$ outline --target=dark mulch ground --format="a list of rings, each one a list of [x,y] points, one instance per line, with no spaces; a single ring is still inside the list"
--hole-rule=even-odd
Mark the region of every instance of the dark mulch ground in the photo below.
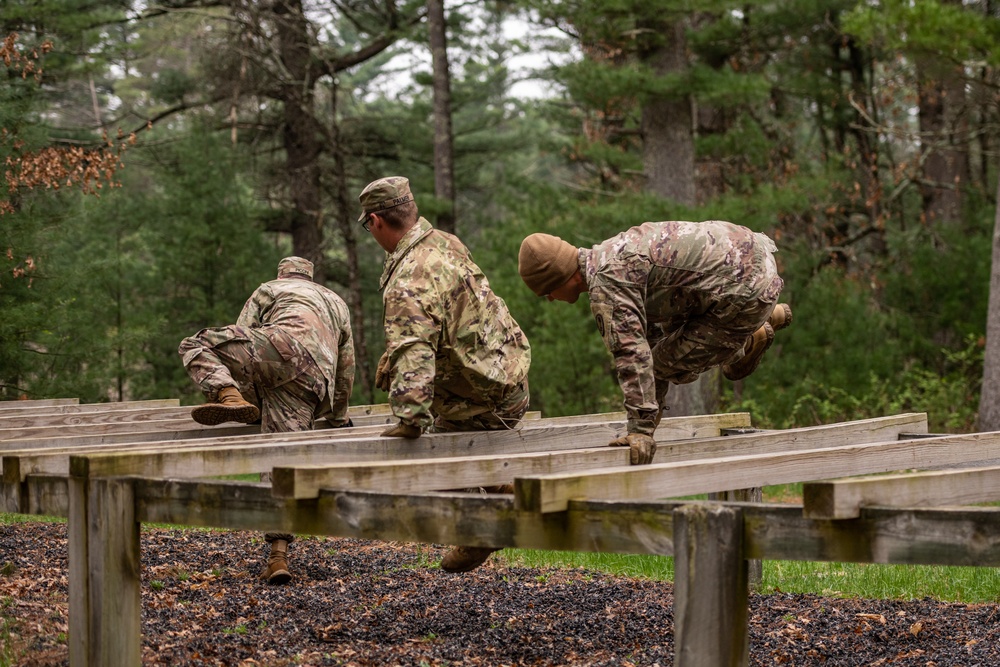
[[[291,586],[271,587],[256,580],[266,547],[254,533],[151,530],[142,532],[143,664],[177,667],[210,665],[495,666],[672,666],[672,585],[577,570],[537,570],[490,563],[471,574],[448,575],[435,567],[445,548],[326,538],[299,540],[293,547],[295,580]],[[1000,608],[996,605],[945,604],[930,600],[907,602],[821,598],[809,595],[776,594],[751,597],[751,665],[920,666],[1000,666]],[[9,628],[0,637],[15,665],[68,665],[66,532],[64,524],[28,523],[0,526],[0,611]]]

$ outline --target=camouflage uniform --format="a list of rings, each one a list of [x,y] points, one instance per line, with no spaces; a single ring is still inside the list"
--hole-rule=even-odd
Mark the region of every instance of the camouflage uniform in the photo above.
[[[710,368],[741,359],[746,339],[767,321],[783,286],[772,254],[778,250],[769,237],[726,221],[648,223],[632,228],[588,250],[579,249],[579,266],[588,286],[591,309],[605,343],[612,353],[628,416],[628,433],[654,434],[654,420],[669,385],[689,383]]]
[[[182,341],[178,350],[188,374],[203,390],[209,401],[215,401],[219,390],[226,386],[236,386],[244,398],[261,409],[262,433],[312,430],[316,418],[325,417],[335,423],[345,421],[354,379],[355,359],[349,312],[345,302],[334,292],[307,279],[285,277],[262,284],[248,299],[235,325],[204,329]],[[267,542],[282,538],[291,543],[293,535],[267,533]]]
[[[511,316],[504,301],[492,291],[486,278],[458,237],[435,229],[422,217],[403,236],[393,252],[387,256],[380,285],[383,290],[384,322],[389,367],[393,369],[389,399],[394,415],[404,423],[437,430],[495,430],[513,427],[524,415],[528,406],[528,371],[530,363],[530,346],[524,334]]]

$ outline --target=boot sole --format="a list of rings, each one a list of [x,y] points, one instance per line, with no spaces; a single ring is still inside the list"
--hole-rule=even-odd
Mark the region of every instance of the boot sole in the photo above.
[[[268,585],[282,585],[288,583],[292,578],[290,573],[285,570],[278,570],[270,575],[267,580]]]
[[[198,423],[205,425],[215,425],[227,422],[237,422],[245,424],[251,424],[260,418],[259,408],[250,404],[239,406],[230,406],[214,403],[210,403],[193,408],[191,412],[192,419]]]

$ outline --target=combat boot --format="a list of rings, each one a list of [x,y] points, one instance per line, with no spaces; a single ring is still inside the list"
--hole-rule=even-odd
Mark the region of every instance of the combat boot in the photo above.
[[[780,330],[790,325],[792,321],[792,310],[788,304],[780,303],[776,305],[768,319],[768,322],[775,331]]]
[[[501,550],[497,548],[481,547],[468,547],[460,546],[452,549],[442,560],[440,566],[443,571],[454,573],[461,573],[470,571],[477,568],[485,562],[492,553]],[[482,487],[475,489],[463,489],[467,492],[475,492],[495,494],[514,494],[514,486],[511,482],[505,484]]]
[[[731,381],[735,381],[745,378],[755,371],[765,353],[772,343],[774,338],[774,330],[769,322],[765,322],[747,341],[744,346],[744,357],[732,364],[726,364],[722,366],[722,371],[725,378]]]
[[[215,425],[231,421],[248,424],[258,421],[260,417],[260,412],[258,408],[244,399],[236,387],[231,386],[219,389],[217,401],[204,404],[192,409],[191,416],[197,422],[204,425]]]
[[[485,562],[492,553],[500,549],[485,547],[471,547],[459,546],[451,550],[442,560],[440,566],[443,571],[451,573],[461,573],[468,572],[477,568]]]
[[[288,568],[287,557],[288,541],[279,539],[271,542],[267,568],[261,572],[260,578],[269,584],[276,585],[280,585],[288,583],[291,579],[291,575]]]

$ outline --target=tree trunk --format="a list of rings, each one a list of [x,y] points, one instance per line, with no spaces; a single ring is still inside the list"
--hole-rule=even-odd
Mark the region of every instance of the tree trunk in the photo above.
[[[435,195],[442,209],[438,215],[436,226],[444,231],[455,233],[456,228],[455,213],[454,158],[450,90],[450,74],[447,53],[446,25],[443,0],[428,0],[428,25],[433,67],[434,160],[435,188]]]
[[[350,309],[356,364],[355,381],[360,383],[362,395],[366,403],[373,404],[375,400],[373,374],[368,354],[361,281],[356,233],[360,226],[356,220],[357,203],[350,197],[344,147],[341,140],[339,116],[337,111],[339,90],[335,78],[331,90],[331,120],[329,133],[331,138],[329,149],[333,156],[333,167],[335,208],[346,255],[348,295],[346,299]]]
[[[986,340],[983,375],[979,407],[977,430],[984,432],[1000,430],[1000,178],[998,178],[995,222],[992,245],[992,263],[986,329]]]
[[[692,102],[688,95],[674,97],[654,96],[649,97],[642,108],[641,131],[643,142],[643,163],[647,191],[686,206],[692,206],[696,203],[695,160]],[[642,26],[656,36],[640,53],[640,58],[651,66],[658,75],[667,75],[681,72],[688,67],[684,20],[679,18],[673,22],[658,20],[647,22]],[[704,374],[691,384],[673,386],[668,395],[668,417],[713,413],[718,401],[716,375],[714,371]]]
[[[274,5],[280,58],[289,78],[280,84],[280,96],[283,103],[283,145],[286,155],[286,177],[292,204],[291,230],[294,254],[310,260],[315,264],[314,281],[324,283],[326,275],[323,259],[323,224],[319,159],[322,148],[321,136],[315,117],[315,81],[311,77],[311,61],[309,23],[303,13],[301,0],[281,0]]]
[[[927,222],[956,222],[960,220],[962,204],[962,189],[968,185],[971,177],[967,144],[967,130],[964,126],[966,97],[965,87],[966,79],[963,67],[950,67],[939,60],[925,60],[917,62],[919,127],[921,132],[923,168],[920,190],[923,202],[923,213]],[[961,0],[943,0],[945,4],[962,5]]]
[[[643,142],[643,163],[647,191],[687,206],[695,205],[695,161],[692,104],[689,95],[676,97],[651,96],[642,108],[641,131]],[[655,33],[664,37],[665,43],[658,42],[640,53],[640,57],[660,75],[667,75],[683,71],[687,66],[685,27],[683,20],[678,19],[675,23],[657,22],[649,27]]]

